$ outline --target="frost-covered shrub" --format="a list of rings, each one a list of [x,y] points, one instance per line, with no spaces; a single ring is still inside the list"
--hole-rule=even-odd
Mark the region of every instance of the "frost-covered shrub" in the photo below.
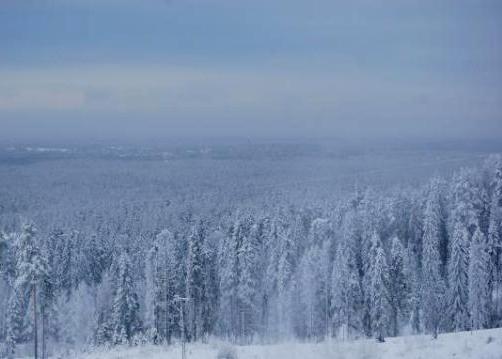
[[[143,345],[151,343],[148,336],[148,333],[138,333],[134,335],[131,341],[131,345],[136,346]]]
[[[236,352],[235,348],[229,345],[225,345],[220,348],[217,355],[217,359],[238,359],[237,350]]]

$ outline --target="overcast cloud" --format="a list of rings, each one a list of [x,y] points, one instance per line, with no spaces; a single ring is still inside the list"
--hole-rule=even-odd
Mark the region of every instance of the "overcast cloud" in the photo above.
[[[208,0],[138,1],[53,0],[49,1],[0,2],[0,122],[2,139],[58,137],[143,138],[170,136],[245,136],[268,137],[308,136],[381,137],[502,137],[502,62],[501,35],[502,5],[497,1],[352,1],[240,1]]]

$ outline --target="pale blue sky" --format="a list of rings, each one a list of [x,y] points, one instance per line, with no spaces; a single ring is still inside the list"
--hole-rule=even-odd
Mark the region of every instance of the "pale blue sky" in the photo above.
[[[255,136],[277,137],[299,136],[486,137],[502,136],[502,2],[494,0],[356,0],[352,1],[320,0],[25,0],[2,0],[0,4],[0,122],[2,138],[87,137],[142,138],[170,136]]]

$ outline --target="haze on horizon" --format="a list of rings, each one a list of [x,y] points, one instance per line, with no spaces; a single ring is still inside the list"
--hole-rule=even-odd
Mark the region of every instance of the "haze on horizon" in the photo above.
[[[357,0],[349,2],[318,0],[233,1],[229,0],[72,0],[6,1],[0,3],[0,141],[36,139],[136,139],[182,137],[266,137],[415,138],[502,138],[502,3],[496,0],[390,1]]]

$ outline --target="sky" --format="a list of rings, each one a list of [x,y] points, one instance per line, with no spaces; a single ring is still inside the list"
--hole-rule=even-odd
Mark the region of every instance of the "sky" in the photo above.
[[[205,137],[224,136],[277,138],[300,137],[377,138],[502,138],[502,1],[493,0],[129,0],[0,0],[0,140],[55,139],[158,139],[174,137]]]

